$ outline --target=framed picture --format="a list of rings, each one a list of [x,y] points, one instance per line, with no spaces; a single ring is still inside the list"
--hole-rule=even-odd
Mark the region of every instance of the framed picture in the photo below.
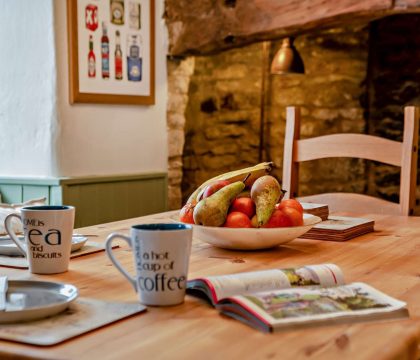
[[[155,36],[154,32],[155,24],[155,7],[154,0],[67,0],[68,41],[69,45],[69,69],[70,103],[95,103],[152,105],[155,101]]]

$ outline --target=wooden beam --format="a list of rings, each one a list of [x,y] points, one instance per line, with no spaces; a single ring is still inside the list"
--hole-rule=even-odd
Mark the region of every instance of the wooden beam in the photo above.
[[[420,0],[251,0],[165,0],[165,16],[169,32],[169,54],[176,56],[209,54],[222,50],[241,46],[255,41],[270,40],[324,28],[347,25],[354,23],[366,23],[375,19],[394,14],[420,12]]]

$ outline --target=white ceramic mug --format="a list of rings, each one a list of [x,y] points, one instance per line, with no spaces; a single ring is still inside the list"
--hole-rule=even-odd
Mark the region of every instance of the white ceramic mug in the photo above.
[[[192,226],[184,224],[170,223],[172,224],[151,224],[135,225],[131,227],[130,237],[114,233],[108,236],[106,243],[106,252],[110,259],[117,268],[130,282],[138,294],[140,302],[147,305],[164,306],[180,304],[184,301],[192,239]],[[112,250],[112,243],[115,238],[120,238],[126,241],[132,249],[136,271],[136,276],[132,277],[121,265],[116,259]]]
[[[75,214],[75,208],[70,206],[28,206],[21,209],[21,214],[11,214],[6,217],[5,222],[5,227],[10,237],[16,244],[20,250],[28,259],[30,272],[38,274],[52,274],[64,272],[68,270],[70,256]],[[13,227],[11,223],[13,218],[18,218],[23,224],[25,241],[20,240],[13,231]]]

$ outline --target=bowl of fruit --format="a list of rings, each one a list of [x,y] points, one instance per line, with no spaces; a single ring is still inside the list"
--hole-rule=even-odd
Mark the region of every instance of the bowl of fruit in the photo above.
[[[318,216],[303,213],[302,205],[296,199],[283,199],[285,193],[276,178],[269,175],[272,163],[263,163],[252,167],[223,174],[207,181],[195,190],[181,210],[179,216],[181,222],[192,224],[194,237],[205,242],[221,248],[239,250],[257,250],[271,248],[291,241],[302,235],[322,220]]]

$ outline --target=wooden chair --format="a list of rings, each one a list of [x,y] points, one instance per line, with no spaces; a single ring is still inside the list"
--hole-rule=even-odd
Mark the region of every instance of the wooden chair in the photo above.
[[[404,108],[404,127],[403,142],[399,142],[374,136],[361,134],[337,134],[322,136],[300,140],[300,109],[295,107],[288,107],[286,115],[286,131],[284,147],[283,174],[282,185],[283,189],[287,190],[286,197],[297,197],[298,191],[298,175],[300,162],[318,159],[336,157],[349,157],[366,159],[401,167],[400,188],[400,203],[394,203],[367,195],[347,193],[331,193],[307,196],[297,199],[308,202],[328,204],[331,212],[336,211],[349,211],[363,213],[378,213],[396,215],[412,215],[414,210],[417,173],[417,160],[419,124],[419,108],[412,106]]]

